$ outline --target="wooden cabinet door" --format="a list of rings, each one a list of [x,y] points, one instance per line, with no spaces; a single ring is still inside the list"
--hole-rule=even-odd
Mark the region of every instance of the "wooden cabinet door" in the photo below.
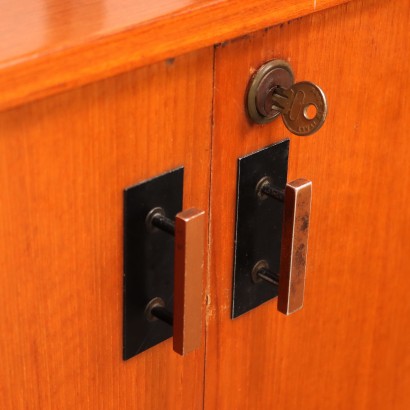
[[[406,0],[378,1],[356,1],[226,43],[217,48],[215,60],[215,90],[211,193],[210,264],[210,292],[208,304],[205,409],[410,409],[410,304],[407,299],[410,283],[409,253],[410,211],[409,66],[410,62],[409,21],[410,3]],[[306,177],[314,182],[305,301],[304,309],[288,318],[277,312],[275,299],[234,320],[230,320],[231,308],[237,169],[237,158],[290,136],[289,180]],[[290,135],[279,119],[268,125],[253,125],[247,119],[244,108],[244,98],[249,77],[261,64],[273,58],[287,59],[293,67],[296,79],[313,81],[322,87],[328,97],[329,113],[325,125],[318,133],[306,138]]]
[[[0,408],[5,410],[30,409],[200,409],[203,405],[204,346],[184,358],[173,353],[171,339],[125,362],[122,356],[123,189],[181,165],[185,165],[184,206],[204,209],[208,215],[213,66],[213,47],[181,57],[128,73],[11,110],[0,114],[0,323]]]

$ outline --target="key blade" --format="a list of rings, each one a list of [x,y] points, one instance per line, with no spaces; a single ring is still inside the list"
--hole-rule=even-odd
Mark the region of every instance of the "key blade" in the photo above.
[[[282,114],[288,112],[292,104],[293,98],[292,99],[292,94],[293,94],[291,89],[285,89],[281,87],[276,87],[272,95],[272,109],[276,110],[281,111]]]

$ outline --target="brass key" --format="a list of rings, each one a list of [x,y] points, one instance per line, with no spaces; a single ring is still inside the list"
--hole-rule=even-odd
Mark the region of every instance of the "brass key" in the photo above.
[[[301,82],[293,84],[290,88],[286,89],[278,86],[274,91],[272,97],[272,109],[280,111],[284,123],[288,130],[294,134],[301,136],[307,136],[313,134],[321,128],[325,121],[327,113],[327,103],[325,95],[320,87],[310,82]]]

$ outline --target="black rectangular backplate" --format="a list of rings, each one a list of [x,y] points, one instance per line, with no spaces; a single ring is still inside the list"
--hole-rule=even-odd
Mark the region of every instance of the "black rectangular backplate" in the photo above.
[[[235,318],[269,300],[277,296],[278,287],[264,281],[253,283],[251,274],[252,270],[257,261],[265,260],[273,272],[279,272],[283,210],[283,202],[269,197],[261,198],[257,193],[256,188],[259,181],[265,177],[269,177],[273,185],[280,190],[284,190],[286,185],[288,164],[289,140],[287,139],[241,158],[238,161],[236,230],[235,243],[233,288],[232,309],[232,318]]]
[[[168,218],[174,219],[176,214],[182,210],[183,190],[183,167],[177,169],[124,190],[124,253],[123,304],[123,355],[124,361],[171,337],[173,328],[160,320],[148,321],[145,316],[145,308],[148,302],[156,297],[162,298],[168,310],[173,311],[173,282],[174,252],[174,237],[156,228],[152,229],[146,226],[146,218],[149,211],[156,207],[163,208]]]

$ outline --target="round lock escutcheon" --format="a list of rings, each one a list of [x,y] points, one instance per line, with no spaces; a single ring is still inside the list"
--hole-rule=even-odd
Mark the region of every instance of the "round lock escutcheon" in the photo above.
[[[279,87],[286,89],[290,88],[294,83],[294,75],[290,65],[286,61],[280,60],[273,60],[266,63],[259,68],[251,79],[249,85],[247,100],[247,109],[249,117],[255,122],[259,124],[264,124],[268,123],[282,113],[278,110],[272,108],[272,97],[275,89]]]

